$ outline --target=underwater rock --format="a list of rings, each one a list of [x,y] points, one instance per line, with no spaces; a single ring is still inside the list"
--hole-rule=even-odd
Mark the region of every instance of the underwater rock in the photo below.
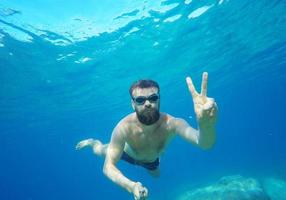
[[[180,196],[177,200],[271,200],[263,190],[259,182],[252,178],[245,178],[239,175],[235,176],[229,176],[221,178],[218,182],[210,186],[189,191]]]
[[[279,179],[272,178],[268,178],[263,181],[263,186],[264,190],[270,198],[272,200],[286,200],[286,181]]]

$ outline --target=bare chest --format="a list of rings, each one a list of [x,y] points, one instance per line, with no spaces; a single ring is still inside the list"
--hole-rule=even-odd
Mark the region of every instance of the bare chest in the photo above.
[[[167,130],[165,129],[160,128],[153,132],[143,132],[139,130],[135,130],[131,132],[127,138],[127,141],[128,145],[132,148],[133,152],[137,154],[140,157],[146,157],[144,158],[151,157],[158,157],[163,150],[164,152],[164,150],[168,143],[169,138],[169,134]]]

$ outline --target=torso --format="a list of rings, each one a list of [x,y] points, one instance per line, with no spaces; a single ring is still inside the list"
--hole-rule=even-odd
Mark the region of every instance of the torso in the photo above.
[[[169,124],[169,121],[172,117],[166,114],[162,113],[161,114],[160,118],[153,127],[147,127],[139,123],[137,119],[135,114],[132,114],[127,117],[126,121],[127,127],[128,125],[127,132],[125,135],[126,142],[124,150],[128,154],[135,159],[146,162],[151,162],[155,160],[159,157],[161,153],[163,153],[166,147],[174,134],[173,133],[172,129]]]

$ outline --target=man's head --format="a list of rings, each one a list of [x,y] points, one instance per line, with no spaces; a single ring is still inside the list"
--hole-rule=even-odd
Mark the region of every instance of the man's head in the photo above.
[[[132,106],[136,113],[138,119],[142,124],[149,125],[153,124],[158,121],[158,120],[160,116],[159,108],[160,102],[159,103],[160,97],[159,93],[160,91],[159,84],[152,80],[139,80],[132,84],[129,90],[130,95],[132,100]]]

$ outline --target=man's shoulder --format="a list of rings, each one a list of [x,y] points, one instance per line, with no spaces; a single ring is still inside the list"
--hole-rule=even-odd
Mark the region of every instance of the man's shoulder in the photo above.
[[[126,124],[130,123],[134,123],[136,120],[136,113],[134,112],[132,113],[131,113],[125,116],[120,122],[121,123],[125,124],[128,123]]]
[[[165,124],[166,124],[168,128],[172,130],[173,129],[175,129],[178,123],[183,120],[183,119],[176,117],[172,116],[172,115],[165,113],[163,113],[163,116],[164,120],[163,120]]]
[[[175,117],[167,113],[161,113],[163,112],[160,113],[161,117],[162,118],[164,123],[170,123],[174,118],[175,120]]]
[[[136,113],[131,113],[127,115],[118,122],[117,126],[118,128],[122,128],[126,129],[130,127],[130,126],[136,122]]]

